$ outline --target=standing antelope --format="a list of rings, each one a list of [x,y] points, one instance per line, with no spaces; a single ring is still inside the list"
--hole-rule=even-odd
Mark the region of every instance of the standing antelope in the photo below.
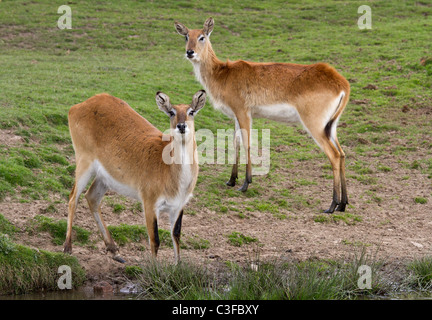
[[[198,167],[194,123],[194,116],[205,104],[206,92],[202,89],[195,94],[190,105],[171,105],[168,96],[160,92],[156,93],[156,102],[159,108],[170,117],[171,136],[166,137],[155,127],[131,108],[126,102],[107,94],[100,94],[72,107],[69,112],[69,127],[76,158],[75,183],[70,194],[67,231],[64,252],[71,253],[72,249],[71,241],[73,220],[79,197],[90,180],[95,177],[91,186],[85,194],[90,210],[93,214],[108,250],[113,254],[113,259],[121,262],[125,262],[118,254],[118,249],[103,220],[100,211],[101,201],[105,193],[110,189],[118,193],[140,200],[143,206],[152,254],[156,257],[159,246],[158,229],[157,222],[161,213],[168,213],[171,226],[171,234],[174,246],[175,261],[179,262],[179,246],[183,209],[193,192],[198,177]],[[166,162],[166,154],[181,153],[182,160],[171,164]]]
[[[328,157],[332,165],[334,177],[333,199],[329,209],[324,212],[331,213],[335,210],[344,211],[348,201],[345,174],[345,155],[338,141],[336,134],[337,123],[349,99],[350,87],[348,81],[333,68],[327,64],[321,63],[306,65],[283,63],[257,63],[240,60],[223,62],[217,58],[212,48],[209,38],[214,26],[214,20],[210,18],[205,21],[203,29],[190,30],[183,24],[176,22],[175,27],[178,33],[186,38],[186,58],[192,63],[197,80],[205,87],[214,107],[235,120],[234,148],[236,152],[236,161],[233,166],[231,176],[226,185],[234,186],[238,175],[238,164],[240,139],[242,141],[247,155],[246,176],[243,186],[239,190],[245,192],[252,181],[252,172],[249,143],[251,135],[252,118],[266,118],[286,123],[295,122],[300,122]]]

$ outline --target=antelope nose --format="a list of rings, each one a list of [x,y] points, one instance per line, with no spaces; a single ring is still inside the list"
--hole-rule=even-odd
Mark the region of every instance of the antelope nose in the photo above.
[[[194,53],[194,50],[187,50],[186,52],[188,57],[192,57]]]
[[[180,123],[176,125],[178,126],[177,127],[180,132],[180,133],[184,134],[185,132],[186,124],[184,123]]]

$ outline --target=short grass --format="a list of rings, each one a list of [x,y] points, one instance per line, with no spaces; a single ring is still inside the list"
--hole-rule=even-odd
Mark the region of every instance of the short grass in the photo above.
[[[332,222],[337,223],[342,222],[348,225],[353,225],[357,223],[362,221],[362,220],[361,216],[348,213],[337,213],[332,215],[324,214],[319,214],[314,217],[314,221],[320,223],[327,223]]]
[[[234,231],[235,232],[233,232],[227,236],[228,240],[228,241],[231,245],[239,247],[245,244],[254,243],[258,242],[258,239],[253,237],[247,236],[242,233]]]
[[[5,234],[12,237],[18,229],[3,216],[5,215],[0,214],[0,233]]]
[[[142,225],[135,225],[121,224],[116,226],[112,225],[107,227],[113,239],[119,246],[123,246],[129,243],[140,243],[148,241],[148,236],[147,227]],[[180,240],[180,248],[185,249],[205,249],[209,247],[209,241],[201,238],[197,236],[189,236],[187,237],[183,236]],[[158,233],[159,239],[161,246],[167,246],[172,248],[173,246],[171,235],[170,231],[163,229],[159,228]]]
[[[372,5],[373,29],[360,31],[357,27],[359,1],[295,2],[266,1],[218,2],[217,6],[208,1],[197,1],[193,3],[165,1],[149,2],[115,2],[101,8],[98,3],[89,1],[71,3],[73,29],[57,29],[57,4],[50,1],[1,1],[0,56],[4,67],[0,75],[0,91],[6,93],[0,99],[0,129],[10,130],[24,139],[24,144],[0,147],[0,197],[11,195],[20,200],[49,199],[52,194],[68,195],[73,182],[74,162],[67,125],[67,112],[70,107],[97,93],[108,92],[125,100],[161,130],[168,128],[168,119],[155,107],[154,94],[159,90],[166,92],[175,103],[188,102],[195,91],[201,89],[191,73],[191,66],[183,57],[183,40],[174,32],[173,21],[178,20],[192,27],[200,27],[207,16],[214,16],[217,25],[211,40],[219,58],[306,63],[325,61],[335,66],[352,84],[351,100],[342,119],[339,134],[342,144],[354,149],[358,156],[376,157],[389,152],[404,157],[417,152],[419,148],[430,150],[430,122],[422,111],[416,121],[403,124],[402,108],[407,105],[411,113],[420,111],[430,105],[432,80],[430,59],[431,45],[428,29],[432,24],[427,3],[415,1],[375,1]],[[303,195],[300,188],[315,183],[304,177],[295,178],[295,184],[300,187],[282,196],[275,196],[279,191],[264,193],[271,185],[283,177],[279,173],[281,168],[289,168],[294,163],[312,160],[327,163],[325,157],[299,127],[292,127],[259,119],[254,122],[256,128],[269,128],[271,132],[271,167],[266,179],[258,177],[244,197],[223,186],[229,175],[230,166],[203,165],[198,185],[201,193],[197,206],[210,205],[218,212],[246,216],[247,212],[236,213],[235,205],[227,202],[241,200],[245,207],[259,211],[267,211],[282,219],[305,206],[322,207],[327,206]],[[348,159],[348,176],[366,185],[376,185],[375,171],[390,172],[390,168],[383,165],[376,168],[374,161],[366,163],[350,155]],[[196,129],[232,129],[232,121],[207,105],[197,118]],[[420,169],[432,177],[429,151],[426,159],[419,159],[412,169]],[[325,166],[322,173],[331,180],[331,170]],[[114,211],[123,211],[122,204],[114,204]],[[277,151],[279,146],[292,146],[281,152]],[[403,143],[394,143],[394,137],[403,138]],[[369,84],[374,85],[373,90],[368,89]],[[259,204],[253,202],[259,196]]]
[[[53,252],[49,252],[45,250],[39,250],[14,243],[7,234],[0,233],[0,294],[19,294],[32,292],[42,290],[58,290],[57,282],[59,281],[58,267],[62,265],[66,265],[70,267],[72,271],[72,286],[75,288],[83,284],[86,278],[84,269],[80,266],[76,258],[62,253]]]
[[[36,215],[33,219],[28,228],[27,227],[28,232],[32,234],[36,232],[47,232],[51,235],[53,243],[57,245],[63,245],[65,241],[67,228],[67,220],[63,219],[57,221],[54,219],[46,216],[40,215]],[[88,243],[91,232],[85,229],[78,226],[73,226],[72,229],[74,233],[74,238],[77,244],[84,245]]]
[[[93,1],[69,2],[72,12],[72,30],[57,29],[58,8],[63,2],[15,0],[0,2],[0,138],[6,131],[20,138],[19,142],[0,139],[0,201],[66,200],[72,186],[75,167],[73,151],[67,125],[67,113],[70,107],[98,93],[107,92],[123,99],[162,131],[168,128],[168,118],[155,106],[154,95],[159,89],[168,94],[174,103],[189,103],[194,92],[202,88],[193,76],[191,64],[184,59],[184,41],[174,30],[174,21],[178,20],[193,28],[201,27],[206,17],[214,16],[216,25],[211,38],[213,47],[220,59],[309,63],[324,61],[334,66],[351,83],[351,99],[340,121],[338,130],[339,140],[350,152],[347,156],[347,176],[350,183],[363,187],[368,191],[353,196],[368,202],[386,206],[386,198],[379,194],[382,175],[393,176],[396,169],[404,168],[406,173],[396,179],[402,183],[411,179],[411,172],[432,180],[432,124],[430,117],[432,98],[432,43],[430,35],[432,25],[431,4],[426,1],[392,1],[378,0],[370,3],[373,21],[372,30],[357,29],[358,9],[365,1],[217,1],[120,1],[103,4]],[[271,130],[271,166],[268,175],[254,177],[254,181],[245,195],[223,185],[229,177],[231,165],[201,165],[197,186],[198,195],[184,213],[195,214],[203,208],[248,220],[254,213],[267,214],[276,220],[294,218],[306,208],[315,210],[317,214],[328,205],[303,191],[318,184],[306,172],[293,177],[290,172],[311,162],[322,164],[320,176],[328,181],[328,202],[331,200],[331,169],[325,156],[300,126],[289,126],[257,118],[253,127]],[[196,118],[196,129],[208,129],[215,133],[220,129],[233,129],[233,122],[208,104]],[[330,217],[318,215],[309,223],[362,223],[362,217],[351,213],[349,206],[346,214]],[[413,190],[411,205],[426,206],[432,202],[432,193]],[[115,212],[140,209],[126,207],[121,201],[110,204]],[[197,238],[191,248],[209,247],[208,240]],[[240,165],[240,183],[244,178],[244,165]],[[389,163],[389,154],[396,162]]]

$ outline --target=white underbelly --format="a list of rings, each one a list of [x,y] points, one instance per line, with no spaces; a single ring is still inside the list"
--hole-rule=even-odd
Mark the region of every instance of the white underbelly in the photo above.
[[[104,183],[108,189],[116,192],[122,195],[133,198],[137,200],[141,200],[137,190],[130,186],[120,182],[113,178],[103,166],[99,161],[95,160],[93,165],[96,177],[98,179]]]
[[[295,107],[291,105],[286,103],[287,104],[277,104],[261,106],[257,106],[252,108],[252,118],[264,118],[280,122],[293,123],[300,122],[300,118],[298,113]]]

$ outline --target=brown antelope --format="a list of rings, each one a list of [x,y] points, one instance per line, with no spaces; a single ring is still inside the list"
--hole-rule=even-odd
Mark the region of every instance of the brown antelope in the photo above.
[[[114,260],[125,262],[118,254],[118,249],[109,232],[102,218],[100,209],[102,197],[109,190],[137,199],[143,206],[152,255],[156,257],[159,246],[158,229],[158,220],[161,213],[168,213],[171,226],[171,234],[174,246],[175,261],[179,262],[179,246],[183,209],[191,196],[197,180],[198,170],[194,123],[194,115],[205,105],[206,97],[205,91],[201,90],[194,95],[191,104],[171,105],[169,97],[161,92],[156,93],[156,102],[159,108],[169,116],[171,135],[165,135],[131,108],[127,103],[108,94],[100,94],[72,107],[69,112],[69,127],[76,158],[75,182],[70,195],[69,204],[67,233],[63,252],[72,253],[72,224],[79,197],[90,180],[95,178],[85,195],[91,212],[94,216],[107,248],[113,255]],[[187,161],[171,163],[164,160],[176,152],[183,157],[188,157]]]
[[[295,122],[300,122],[328,157],[332,165],[334,177],[333,198],[330,208],[326,212],[331,214],[335,210],[344,211],[348,201],[345,174],[345,155],[338,141],[336,134],[337,123],[349,99],[350,87],[348,81],[329,65],[324,63],[305,65],[286,63],[257,63],[240,60],[223,62],[216,57],[209,38],[214,26],[214,20],[210,18],[205,21],[203,29],[190,30],[183,24],[176,22],[175,27],[178,33],[186,38],[186,58],[192,63],[197,80],[203,85],[211,100],[214,107],[233,119],[235,123],[234,147],[236,151],[236,162],[233,166],[231,176],[226,185],[234,186],[238,175],[238,157],[240,141],[242,141],[247,158],[246,169],[246,177],[243,185],[239,190],[245,192],[252,181],[252,170],[249,146],[252,118],[265,118],[286,123]]]

